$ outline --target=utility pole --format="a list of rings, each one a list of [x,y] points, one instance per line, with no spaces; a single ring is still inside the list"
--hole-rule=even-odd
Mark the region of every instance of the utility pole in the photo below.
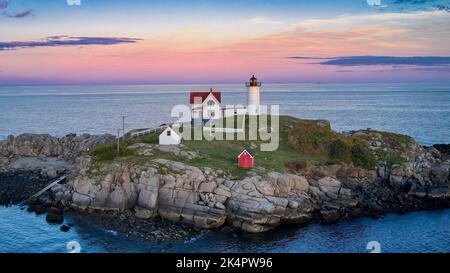
[[[122,118],[122,123],[123,127],[122,125],[123,135],[123,139],[125,139],[125,117],[127,117],[123,115]]]
[[[120,153],[120,129],[117,129],[117,154],[119,157]]]

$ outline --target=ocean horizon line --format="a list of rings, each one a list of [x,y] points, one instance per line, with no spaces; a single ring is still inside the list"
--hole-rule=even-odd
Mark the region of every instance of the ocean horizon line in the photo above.
[[[224,83],[218,82],[204,83],[200,82],[196,83],[193,82],[189,83],[35,83],[13,84],[0,84],[0,88],[3,87],[33,86],[131,86],[141,86],[145,85],[154,86],[178,86],[201,85],[241,85],[245,83],[245,81],[241,82],[236,82]],[[426,81],[416,82],[353,82],[274,82],[268,81],[266,82],[262,81],[263,84],[270,85],[364,85],[368,84],[375,85],[385,85],[389,84],[402,85],[415,85],[417,84],[422,85],[426,84],[439,85],[450,85],[450,81],[448,82],[430,82]]]

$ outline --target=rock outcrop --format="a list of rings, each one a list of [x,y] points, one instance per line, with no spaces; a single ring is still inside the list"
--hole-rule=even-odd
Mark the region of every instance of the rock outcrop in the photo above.
[[[61,138],[51,136],[47,134],[23,134],[15,137],[10,135],[6,140],[0,142],[0,172],[22,171],[20,172],[40,171],[42,175],[51,179],[72,168],[74,160],[84,153],[88,152],[95,147],[101,144],[107,143],[115,138],[111,135],[91,135],[85,134],[78,136],[73,133]]]
[[[93,159],[87,152],[97,145],[111,141],[113,136],[69,135],[63,138],[57,138],[46,135],[23,135],[0,142],[0,175],[2,170],[12,173],[23,171],[32,171],[46,178],[53,178],[62,173],[69,173],[68,183],[52,187],[52,202],[83,211],[133,212],[137,219],[150,219],[157,216],[173,221],[189,223],[202,228],[217,228],[226,224],[251,232],[263,232],[283,224],[302,224],[314,221],[333,223],[341,219],[363,216],[379,216],[386,213],[450,207],[450,161],[435,148],[424,148],[411,141],[406,141],[401,144],[395,143],[392,136],[368,132],[354,132],[361,136],[361,141],[369,141],[368,146],[380,156],[386,156],[385,160],[378,159],[377,167],[370,168],[357,167],[352,163],[346,163],[317,166],[309,164],[290,173],[282,173],[260,170],[249,174],[244,179],[237,179],[227,174],[226,170],[198,167],[185,163],[164,159],[150,159],[138,164],[120,160],[109,163],[102,163]],[[184,149],[137,143],[132,148],[141,156],[162,152],[193,162],[199,155]],[[396,148],[403,160],[391,160],[390,154]],[[60,222],[59,214],[54,212],[48,220]],[[1,195],[12,193],[8,187]],[[26,196],[18,196],[17,200],[23,200]]]
[[[316,220],[325,223],[333,223],[341,219],[367,215],[378,216],[387,213],[450,206],[449,176],[450,162],[440,160],[435,151],[420,148],[415,156],[410,155],[411,160],[403,164],[390,166],[380,165],[373,171],[345,165],[336,165],[322,166],[320,170],[307,175],[285,174],[270,172],[263,175],[254,175],[241,180],[234,180],[224,175],[222,171],[208,168],[199,168],[179,162],[162,159],[154,160],[144,165],[136,165],[124,163],[114,163],[103,167],[99,173],[90,173],[92,159],[87,156],[77,159],[77,166],[68,184],[54,188],[54,196],[64,203],[80,210],[114,210],[118,211],[133,210],[137,218],[148,219],[157,216],[174,221],[190,223],[203,228],[216,228],[226,224],[251,232],[263,232],[283,224],[301,224]]]

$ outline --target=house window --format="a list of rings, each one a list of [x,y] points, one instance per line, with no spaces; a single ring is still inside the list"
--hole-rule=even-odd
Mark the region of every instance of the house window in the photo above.
[[[167,132],[167,136],[171,136],[171,131],[169,129]]]
[[[208,106],[214,106],[215,104],[215,102],[213,100],[209,100],[207,103]]]
[[[211,117],[215,117],[215,112],[213,110],[210,114]]]

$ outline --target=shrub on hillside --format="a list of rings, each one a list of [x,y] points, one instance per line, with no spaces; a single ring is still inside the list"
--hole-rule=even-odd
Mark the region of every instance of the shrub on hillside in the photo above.
[[[341,139],[337,139],[331,143],[329,151],[329,155],[332,160],[339,162],[343,162],[348,163],[352,162],[352,149],[350,144],[349,144],[345,141]]]
[[[358,166],[369,169],[373,168],[376,164],[376,161],[374,156],[371,152],[364,144],[360,143],[354,143],[351,148],[352,162],[357,166]]]
[[[288,138],[288,146],[298,152],[306,154],[319,155],[327,156],[329,151],[329,147],[332,142],[336,139],[336,134],[331,129],[329,124],[316,121],[300,121],[294,128],[289,131]]]

